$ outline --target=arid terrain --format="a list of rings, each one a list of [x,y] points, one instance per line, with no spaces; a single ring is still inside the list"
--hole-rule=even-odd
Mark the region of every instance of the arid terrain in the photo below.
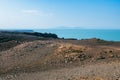
[[[19,35],[20,39],[13,39],[6,41],[2,41],[0,44],[0,80],[120,80],[120,42],[106,41],[99,39],[94,38],[90,39],[74,40],[66,39],[52,38],[42,39],[44,38],[39,38],[33,35],[29,35],[29,37],[25,38],[26,34],[24,37],[23,33],[21,38]]]

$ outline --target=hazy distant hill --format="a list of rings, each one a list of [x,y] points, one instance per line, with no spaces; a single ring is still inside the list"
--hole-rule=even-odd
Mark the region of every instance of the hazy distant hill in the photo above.
[[[6,32],[4,31],[11,32],[34,32],[34,30],[0,30],[2,32]]]
[[[30,32],[26,31],[28,32],[20,31],[0,31],[0,42],[4,42],[12,40],[16,40],[20,41],[29,40],[27,41],[31,40],[30,41],[32,40],[46,38],[46,39],[49,38],[58,38],[56,34],[48,33],[42,33],[34,32]]]
[[[0,31],[0,51],[2,51],[10,48],[22,43],[27,41],[42,40],[53,39],[51,38],[57,39],[58,38],[56,34],[48,33],[44,33],[30,32],[18,32],[14,31],[16,32],[12,31]]]

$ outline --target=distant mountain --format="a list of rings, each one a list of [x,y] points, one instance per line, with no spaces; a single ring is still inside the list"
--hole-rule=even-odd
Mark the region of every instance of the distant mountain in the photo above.
[[[0,30],[0,31],[4,31],[15,32],[35,32],[32,30]]]
[[[77,27],[71,26],[73,27],[63,26],[59,26],[51,29],[86,29],[83,27]]]

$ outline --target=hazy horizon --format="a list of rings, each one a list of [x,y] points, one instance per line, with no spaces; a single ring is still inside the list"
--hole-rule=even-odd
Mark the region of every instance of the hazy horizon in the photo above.
[[[24,28],[18,27],[17,26],[13,28],[6,28],[8,27],[0,28],[0,30],[41,30],[39,29],[43,30],[41,29],[45,30],[49,29],[48,30],[50,29],[53,30],[57,29],[55,30],[60,29],[67,29],[65,30],[69,29],[73,29],[86,30],[120,30],[120,28],[113,28],[115,27],[109,28],[105,28],[107,27],[101,28],[91,28],[77,27],[56,27],[52,26],[54,27],[48,27],[50,28],[46,27],[41,28],[43,27],[38,28],[34,28],[30,27],[32,28],[27,27],[29,28],[23,27]],[[17,27],[17,28],[16,29],[16,27]]]

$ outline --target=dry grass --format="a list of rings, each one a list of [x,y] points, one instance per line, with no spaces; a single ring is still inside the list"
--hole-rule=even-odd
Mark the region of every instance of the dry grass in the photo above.
[[[115,45],[111,47],[110,44],[108,47],[107,45],[101,46],[103,45],[92,46],[86,45],[74,44],[70,42],[67,43],[63,41],[63,42],[53,40],[49,41],[41,41],[37,40],[39,41],[27,42],[26,42],[10,49],[9,50],[0,52],[0,80],[119,80],[120,78],[120,47]]]
[[[65,68],[54,70],[39,72],[26,73],[22,73],[10,74],[5,76],[1,76],[1,79],[4,80],[119,80],[120,78],[120,63],[116,62],[112,62],[114,63],[110,63],[106,64],[106,63],[91,65],[83,66],[71,68]]]

